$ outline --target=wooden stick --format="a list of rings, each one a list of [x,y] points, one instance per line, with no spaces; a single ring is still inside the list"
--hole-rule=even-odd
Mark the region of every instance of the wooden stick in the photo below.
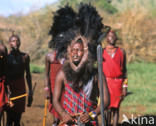
[[[48,99],[45,99],[45,104],[44,113],[43,122],[43,126],[45,126],[46,122],[47,113],[47,109]]]
[[[10,102],[11,101],[25,97],[29,94],[26,93],[15,97],[10,98]]]

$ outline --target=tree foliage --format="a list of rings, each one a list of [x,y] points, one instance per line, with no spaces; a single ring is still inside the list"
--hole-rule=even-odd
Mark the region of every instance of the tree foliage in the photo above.
[[[111,4],[111,0],[60,0],[60,4],[62,5],[66,5],[67,4],[75,8],[77,8],[78,4],[82,3],[80,2],[86,3],[90,3],[98,7],[111,14],[113,14],[117,12],[118,10]]]

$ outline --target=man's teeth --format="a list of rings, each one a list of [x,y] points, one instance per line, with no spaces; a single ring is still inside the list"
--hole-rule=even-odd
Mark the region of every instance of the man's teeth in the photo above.
[[[73,58],[77,58],[79,56],[73,56]]]

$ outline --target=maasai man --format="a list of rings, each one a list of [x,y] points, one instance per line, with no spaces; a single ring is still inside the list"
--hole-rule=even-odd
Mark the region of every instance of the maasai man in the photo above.
[[[6,72],[6,76],[7,84],[9,85],[11,93],[10,97],[14,97],[22,95],[26,93],[26,88],[25,86],[24,75],[26,71],[26,78],[28,86],[29,91],[28,96],[28,106],[31,106],[32,102],[32,84],[30,70],[30,66],[29,68],[30,63],[30,59],[29,55],[25,53],[20,51],[19,48],[21,43],[18,35],[12,35],[9,39],[10,52],[9,53],[7,57]],[[14,123],[14,126],[20,126],[20,122],[21,118],[23,112],[25,112],[25,97],[23,97],[13,101],[13,107],[7,109],[7,126],[12,126]]]
[[[59,50],[57,54],[64,53],[67,55],[67,59],[62,68],[57,75],[55,83],[53,102],[55,108],[61,117],[62,122],[60,123],[63,125],[77,125],[98,126],[97,117],[100,113],[100,106],[97,106],[97,99],[99,95],[98,79],[97,74],[97,69],[94,65],[96,58],[96,54],[97,40],[101,34],[103,26],[101,17],[98,14],[95,8],[90,5],[85,4],[81,4],[76,19],[73,18],[73,22],[74,26],[67,31],[62,33],[62,39],[60,36],[56,37],[56,48]],[[103,75],[104,89],[104,109],[109,105],[109,94],[104,76]],[[64,98],[63,105],[61,105],[60,100],[63,90],[64,92]]]
[[[7,53],[7,49],[3,43],[2,42],[1,40],[0,42],[0,122],[1,122],[1,118],[3,110],[4,110],[4,106],[6,105],[8,101],[6,92],[4,83],[5,81],[5,69],[4,71],[6,61]],[[0,124],[1,126],[1,123]]]
[[[107,44],[103,51],[103,71],[106,77],[107,82],[109,91],[110,93],[110,104],[109,109],[107,115],[107,125],[109,126],[111,122],[111,112],[113,112],[113,126],[117,126],[119,118],[119,108],[121,100],[126,96],[127,92],[127,81],[126,58],[126,54],[124,50],[124,49],[117,47],[116,44],[117,37],[115,32],[111,30],[110,30],[107,35],[106,38]]]
[[[63,32],[73,26],[72,25],[69,20],[73,20],[73,17],[75,17],[75,13],[73,11],[69,6],[65,6],[64,8],[61,8],[56,11],[53,18],[54,20],[50,30],[49,33],[52,37],[52,39],[49,43],[49,48],[53,49],[51,50],[53,51],[47,54],[45,59],[46,71],[46,78],[45,85],[46,97],[49,98],[50,98],[49,108],[49,112],[52,113],[54,119],[53,122],[53,126],[54,126],[58,125],[60,118],[59,120],[59,116],[55,110],[52,103],[53,97],[53,92],[55,84],[55,79],[58,72],[61,68],[65,60],[65,56],[63,55],[57,55],[57,51],[58,52],[55,47],[56,45],[55,41],[54,41],[56,36],[59,35],[60,37],[62,36],[61,31],[62,33],[62,27],[67,29],[63,29]],[[67,24],[63,23],[67,21],[70,22]],[[61,99],[63,100],[63,94]],[[62,19],[64,20],[59,20]],[[64,22],[59,22],[62,21]],[[50,96],[49,94],[50,92]]]
[[[54,49],[53,51],[47,54],[46,57],[45,61],[46,67],[46,85],[45,89],[46,93],[46,98],[49,99],[50,99],[49,108],[49,112],[52,113],[54,119],[53,124],[52,126],[56,126],[54,125],[58,126],[57,125],[59,122],[59,117],[52,104],[53,94],[55,83],[55,79],[58,72],[61,68],[64,61],[62,60],[60,60],[56,59],[56,52]]]

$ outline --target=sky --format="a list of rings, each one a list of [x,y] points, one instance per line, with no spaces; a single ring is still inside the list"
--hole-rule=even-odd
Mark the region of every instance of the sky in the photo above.
[[[44,6],[58,1],[59,0],[0,0],[0,15],[3,16],[8,16],[12,14],[19,14],[17,13],[25,14],[31,11],[44,7]]]

